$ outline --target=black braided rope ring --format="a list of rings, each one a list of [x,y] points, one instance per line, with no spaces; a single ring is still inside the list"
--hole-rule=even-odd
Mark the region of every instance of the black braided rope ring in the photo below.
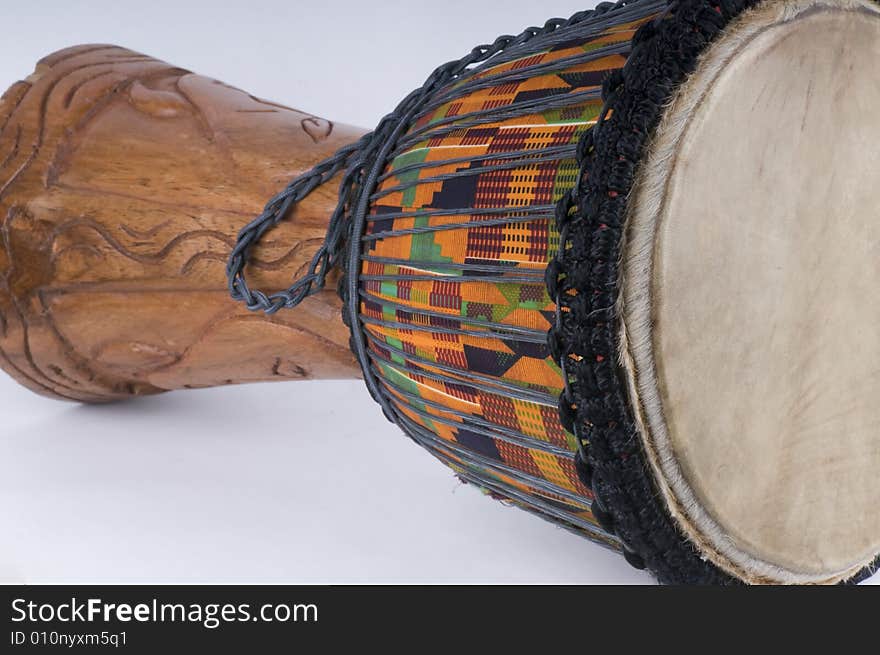
[[[632,413],[624,376],[617,363],[620,318],[615,307],[620,291],[620,256],[628,200],[640,159],[675,90],[695,68],[700,55],[735,17],[760,2],[756,0],[673,0],[666,12],[640,28],[633,40],[633,49],[623,69],[607,78],[603,91],[604,108],[597,124],[584,134],[579,148],[580,182],[558,205],[557,219],[569,238],[560,245],[555,264],[548,268],[548,289],[556,293],[559,320],[548,337],[570,377],[560,401],[560,413],[580,431],[588,432],[588,456],[575,459],[579,476],[594,492],[593,512],[604,528],[620,537],[628,560],[635,566],[646,566],[665,584],[736,584],[742,582],[705,559],[677,527],[657,490]],[[880,558],[846,582],[854,584],[874,574]]]

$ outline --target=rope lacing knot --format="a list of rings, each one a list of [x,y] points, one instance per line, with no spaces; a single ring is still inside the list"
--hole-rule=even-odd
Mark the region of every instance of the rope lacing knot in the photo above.
[[[272,314],[283,308],[291,308],[325,288],[327,275],[344,260],[345,244],[350,238],[350,208],[358,203],[354,200],[362,193],[372,193],[372,189],[361,189],[361,181],[365,168],[373,163],[373,158],[397,128],[400,120],[424,103],[440,87],[452,82],[475,64],[484,62],[504,51],[525,44],[533,39],[605,14],[614,9],[633,4],[632,0],[600,3],[595,9],[578,12],[567,19],[551,18],[541,27],[529,27],[517,36],[501,35],[490,44],[477,46],[461,59],[444,64],[435,69],[422,86],[409,94],[394,111],[383,118],[375,130],[365,135],[358,141],[345,147],[290,182],[287,187],[268,202],[261,213],[240,231],[227,263],[228,288],[233,299],[244,302],[248,309]],[[337,206],[330,219],[325,238],[306,269],[287,289],[270,294],[249,287],[244,274],[244,269],[253,249],[267,231],[284,219],[300,201],[343,170],[345,174],[340,184]]]

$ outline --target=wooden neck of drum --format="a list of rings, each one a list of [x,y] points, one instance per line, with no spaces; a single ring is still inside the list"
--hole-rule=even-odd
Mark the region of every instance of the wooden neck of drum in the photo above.
[[[70,48],[43,59],[29,78],[10,87],[0,102],[0,216],[3,224],[0,257],[0,368],[34,391],[58,398],[97,402],[174,389],[282,379],[358,377],[360,371],[348,348],[348,331],[340,319],[340,302],[331,290],[311,297],[296,309],[269,316],[251,312],[229,298],[224,265],[239,230],[291,179],[364,132],[256,98],[234,88],[119,47],[96,45]],[[332,182],[311,195],[255,249],[247,273],[255,288],[273,291],[285,288],[309,261],[322,240],[337,198]]]

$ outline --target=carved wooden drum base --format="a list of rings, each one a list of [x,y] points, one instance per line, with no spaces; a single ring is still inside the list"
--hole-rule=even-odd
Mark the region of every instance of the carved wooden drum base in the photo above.
[[[298,312],[261,318],[229,300],[223,267],[237,233],[280,185],[363,132],[260,99],[221,83],[117,46],[94,45],[70,48],[42,59],[31,76],[9,89],[0,102],[0,208],[3,218],[3,246],[0,253],[0,366],[35,392],[66,399],[99,402],[176,389],[249,381],[357,376],[357,369],[347,344],[349,334],[339,318],[339,301],[331,292],[309,299]],[[250,273],[263,285],[280,287],[306,263],[322,237],[335,199],[329,190],[312,195],[298,210],[295,223],[281,225],[262,246]]]

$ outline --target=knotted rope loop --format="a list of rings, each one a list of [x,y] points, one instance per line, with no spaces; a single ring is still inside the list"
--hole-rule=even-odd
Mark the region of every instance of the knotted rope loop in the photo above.
[[[327,274],[344,259],[345,246],[351,226],[351,208],[358,206],[361,196],[372,193],[376,175],[372,176],[369,184],[363,184],[365,171],[374,164],[374,158],[393,134],[398,133],[402,118],[411,115],[431,97],[437,89],[450,83],[474,66],[527,43],[533,39],[605,14],[612,10],[633,4],[633,0],[602,3],[592,10],[581,11],[567,19],[551,18],[541,27],[529,27],[517,36],[501,35],[490,44],[476,46],[463,58],[442,65],[435,69],[420,88],[413,91],[389,114],[382,119],[376,129],[354,143],[344,147],[292,181],[265,205],[263,211],[240,231],[227,263],[228,288],[233,299],[244,302],[248,309],[272,314],[282,308],[293,308],[309,296],[319,292],[325,287]],[[299,202],[343,170],[345,174],[339,186],[338,204],[330,219],[325,239],[305,271],[285,290],[269,294],[257,289],[251,289],[246,280],[244,270],[252,251],[266,232],[288,216]]]
[[[305,273],[286,290],[269,295],[259,290],[250,289],[245,279],[243,270],[251,250],[268,230],[282,220],[296,203],[341,171],[347,169],[351,161],[369,139],[370,135],[366,135],[358,141],[342,148],[332,156],[296,178],[281,192],[269,201],[261,214],[249,223],[239,232],[236,243],[230,255],[226,269],[230,293],[233,299],[243,301],[250,310],[261,310],[271,314],[283,307],[294,307],[307,297],[323,289],[328,272],[337,264],[344,227],[345,206],[355,181],[354,171],[346,175],[340,186],[340,200],[330,219],[325,240],[313,257]]]

